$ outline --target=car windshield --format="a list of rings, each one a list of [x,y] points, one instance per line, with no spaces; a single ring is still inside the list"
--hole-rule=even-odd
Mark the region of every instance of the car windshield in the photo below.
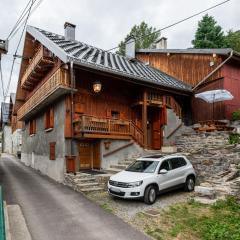
[[[154,173],[159,162],[160,161],[150,161],[138,160],[136,161],[127,168],[126,171],[135,172],[150,173]]]

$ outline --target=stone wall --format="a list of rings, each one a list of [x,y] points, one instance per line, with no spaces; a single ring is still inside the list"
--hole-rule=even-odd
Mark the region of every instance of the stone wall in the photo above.
[[[65,113],[65,109],[64,98],[53,105],[54,109],[54,128],[50,131],[45,131],[44,124],[44,111],[40,112],[36,117],[36,134],[32,136],[29,135],[29,123],[27,123],[23,131],[22,138],[22,148],[21,161],[27,165],[42,172],[43,173],[56,180],[62,182],[64,177],[65,167],[65,139],[64,135]],[[50,142],[56,142],[56,150],[55,152],[56,156],[56,160],[50,160],[50,145],[49,147]]]

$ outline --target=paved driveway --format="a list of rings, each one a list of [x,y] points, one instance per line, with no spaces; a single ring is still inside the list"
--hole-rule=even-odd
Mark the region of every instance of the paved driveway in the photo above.
[[[0,161],[0,183],[4,189],[4,194],[7,204],[20,204],[33,240],[77,240],[75,239],[92,240],[98,239],[107,240],[136,240],[148,239],[146,236],[134,229],[119,218],[111,214],[106,212],[98,206],[87,199],[81,194],[74,191],[60,184],[56,183],[48,178],[39,174],[30,168],[24,166],[11,156],[3,155]]]

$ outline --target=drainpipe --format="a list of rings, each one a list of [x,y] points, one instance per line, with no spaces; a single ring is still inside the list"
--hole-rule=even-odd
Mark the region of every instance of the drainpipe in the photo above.
[[[75,79],[73,67],[73,62],[71,59],[70,66],[70,71],[71,87],[71,156],[73,156],[73,136],[74,126],[73,122],[74,118],[74,98],[73,94],[74,94],[75,83]]]
[[[210,73],[202,80],[191,90],[193,91],[200,85],[203,83],[211,76],[217,71],[227,62],[232,58],[233,54],[233,50],[231,50],[229,57],[226,59],[219,65]]]

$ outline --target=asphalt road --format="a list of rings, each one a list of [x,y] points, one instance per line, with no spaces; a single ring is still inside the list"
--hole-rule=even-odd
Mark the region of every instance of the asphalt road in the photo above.
[[[55,182],[18,162],[15,158],[5,155],[0,160],[0,183],[3,187],[4,197],[8,204],[17,204],[21,206],[25,218],[31,235],[33,240],[78,240],[76,239],[91,240],[99,239],[106,240],[139,240],[148,239],[145,235],[137,231],[117,217],[105,211],[98,206],[87,199],[80,193],[75,192],[69,188]]]

